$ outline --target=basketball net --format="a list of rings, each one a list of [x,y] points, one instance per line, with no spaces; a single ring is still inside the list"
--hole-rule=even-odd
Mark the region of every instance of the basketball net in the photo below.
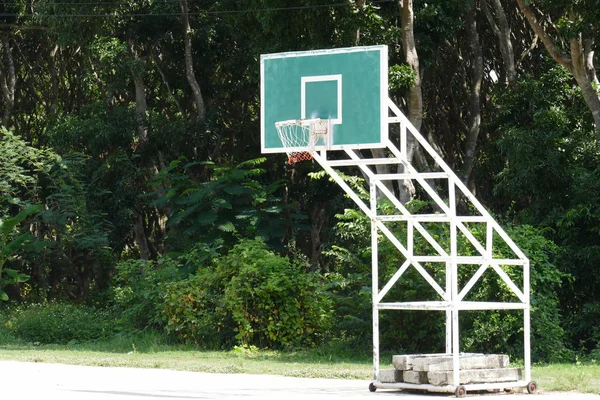
[[[288,156],[288,164],[292,165],[298,162],[311,160],[317,143],[319,138],[328,133],[328,120],[318,119],[301,119],[297,120],[291,120],[276,122],[275,125],[282,144],[285,149]]]

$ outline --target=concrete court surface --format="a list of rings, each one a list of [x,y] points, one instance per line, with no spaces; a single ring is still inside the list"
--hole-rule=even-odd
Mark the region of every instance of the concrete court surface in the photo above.
[[[340,399],[427,400],[454,397],[449,394],[412,394],[403,392],[379,390],[373,394],[368,391],[368,381],[297,378],[277,376],[238,374],[217,374],[151,369],[92,367],[55,364],[0,361],[0,392],[3,399],[27,400],[32,399],[59,400],[154,400],[227,399],[265,399],[269,400],[308,399],[313,400]],[[478,398],[504,400],[525,400],[536,398],[540,400],[600,400],[600,396],[570,393],[542,393],[537,395],[519,394],[509,394],[467,395],[467,398]]]

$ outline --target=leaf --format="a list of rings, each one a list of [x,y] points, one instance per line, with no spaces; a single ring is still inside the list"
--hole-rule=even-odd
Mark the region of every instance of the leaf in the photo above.
[[[1,248],[0,253],[0,257],[6,258],[12,255],[28,240],[30,236],[27,232],[18,237]]]
[[[241,185],[235,184],[233,185],[224,187],[223,189],[226,193],[235,195],[237,194],[241,194],[245,192],[245,190]]]
[[[0,300],[7,301],[9,300],[9,297],[8,296],[4,291],[0,289]]]
[[[37,252],[45,248],[53,245],[55,243],[48,241],[43,241],[35,240],[37,241],[28,242],[24,243],[23,248],[25,250],[33,252]]]
[[[30,215],[42,209],[42,205],[35,205],[37,206],[32,206],[25,209],[18,213],[16,216],[4,219],[5,220],[0,220],[0,233],[7,234],[13,231],[16,226],[23,221]]]
[[[214,223],[217,219],[217,214],[215,213],[209,212],[206,212],[199,214],[195,221],[202,225],[208,225]]]
[[[218,228],[219,230],[230,233],[235,231],[235,226],[230,222],[226,222],[226,223],[219,225]]]
[[[201,204],[196,204],[192,206],[191,206],[184,211],[179,213],[171,218],[170,218],[168,222],[170,225],[174,225],[180,222],[186,218],[194,212],[199,208],[200,208]]]
[[[226,200],[222,198],[217,199],[213,200],[212,204],[217,207],[229,209],[232,209],[232,207],[231,203]]]
[[[5,268],[4,271],[10,278],[16,279],[19,274],[19,273],[17,270],[8,268]]]

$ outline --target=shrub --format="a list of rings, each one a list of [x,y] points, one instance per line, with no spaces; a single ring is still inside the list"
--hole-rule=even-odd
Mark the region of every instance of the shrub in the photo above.
[[[284,346],[314,344],[315,339],[324,333],[329,327],[331,315],[331,305],[329,299],[324,295],[323,284],[318,275],[305,272],[299,263],[295,263],[268,250],[261,239],[244,241],[237,245],[221,261],[221,267],[230,272],[232,276],[225,289],[224,303],[236,324],[237,338],[242,345],[275,346]]]
[[[128,261],[117,263],[112,292],[112,297],[116,309],[120,314],[120,323],[141,329],[159,324],[159,306],[162,302],[163,292],[162,284],[182,278],[179,270],[173,261],[160,262],[141,260],[128,260]]]
[[[58,303],[45,305],[33,305],[13,310],[10,318],[6,324],[11,334],[20,339],[30,342],[45,344],[64,344],[75,341],[82,342],[98,340],[114,333],[114,319],[109,312],[89,307],[69,304]]]
[[[11,333],[8,328],[8,324],[9,318],[7,311],[0,311],[0,344],[5,345],[14,342],[15,340],[14,336]]]
[[[113,280],[112,297],[114,305],[121,316],[120,320],[124,324],[139,329],[150,327],[163,328],[165,321],[161,315],[165,293],[165,285],[182,280],[188,275],[198,269],[202,269],[211,263],[216,254],[216,246],[220,246],[219,241],[212,247],[202,243],[197,244],[188,253],[180,254],[175,257],[167,256],[160,258],[156,261],[144,260],[130,260],[117,263],[115,276]]]
[[[227,255],[215,260],[215,267],[199,271],[187,280],[166,285],[163,315],[169,332],[182,340],[189,340],[204,346],[229,345],[236,341],[240,345],[264,347],[304,346],[314,344],[327,332],[331,322],[331,303],[324,291],[323,283],[318,275],[306,272],[299,263],[293,262],[270,251],[261,239],[240,241]]]
[[[234,327],[228,313],[222,306],[223,288],[226,282],[226,277],[213,268],[205,268],[186,279],[164,285],[164,300],[161,311],[163,321],[166,325],[167,332],[181,342],[190,343],[205,348],[231,347],[235,344],[235,340],[233,331]]]

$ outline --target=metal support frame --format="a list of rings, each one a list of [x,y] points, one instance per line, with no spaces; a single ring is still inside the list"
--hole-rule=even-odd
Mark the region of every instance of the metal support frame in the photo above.
[[[400,148],[396,147],[389,139],[386,144],[389,158],[367,158],[350,148],[343,148],[346,159],[328,160],[328,153],[325,149],[314,153],[313,157],[332,178],[371,220],[373,345],[373,384],[375,388],[418,388],[433,391],[454,391],[459,385],[459,312],[465,310],[524,310],[524,380],[512,382],[464,385],[467,390],[491,389],[509,387],[525,387],[531,381],[530,358],[530,321],[529,260],[456,175],[390,99],[388,105],[393,115],[388,120],[388,124],[400,124]],[[435,310],[446,311],[446,335],[445,352],[453,356],[454,380],[451,385],[441,387],[427,384],[419,385],[404,383],[385,383],[380,382],[379,351],[379,310]],[[410,267],[415,268],[437,293],[441,300],[410,302],[383,302],[384,296]],[[387,180],[398,180],[409,179],[417,182],[431,198],[439,209],[440,213],[424,215],[411,213],[383,183]],[[465,297],[488,268],[494,270],[519,301],[513,302],[480,302],[464,301]],[[406,260],[383,288],[379,289],[378,239],[381,235],[391,242]],[[366,204],[333,167],[358,167],[369,183],[370,203]],[[416,141],[442,170],[437,172],[418,172],[407,158],[407,147],[409,138]],[[427,223],[441,223],[450,225],[450,247],[448,252],[431,236],[422,224]],[[445,263],[445,288],[439,285],[421,264],[428,262]],[[461,264],[479,265],[478,269],[465,286],[459,292],[458,281],[458,269]],[[515,256],[507,259],[493,258],[494,238],[495,233],[512,251]],[[402,243],[383,222],[405,221],[407,225],[407,243]],[[437,254],[414,254],[414,236],[415,230],[430,244]],[[378,215],[378,195],[383,195],[395,206],[397,212],[393,215]],[[458,250],[458,234],[463,235],[477,252],[479,256],[462,256]],[[523,287],[519,288],[501,266],[523,267]],[[480,243],[469,230],[467,223],[481,223],[486,225],[485,243]],[[476,215],[458,215],[456,197],[457,192],[466,199]],[[404,173],[379,174],[370,167],[383,164],[404,166]],[[448,181],[448,202],[444,201],[427,180]]]

